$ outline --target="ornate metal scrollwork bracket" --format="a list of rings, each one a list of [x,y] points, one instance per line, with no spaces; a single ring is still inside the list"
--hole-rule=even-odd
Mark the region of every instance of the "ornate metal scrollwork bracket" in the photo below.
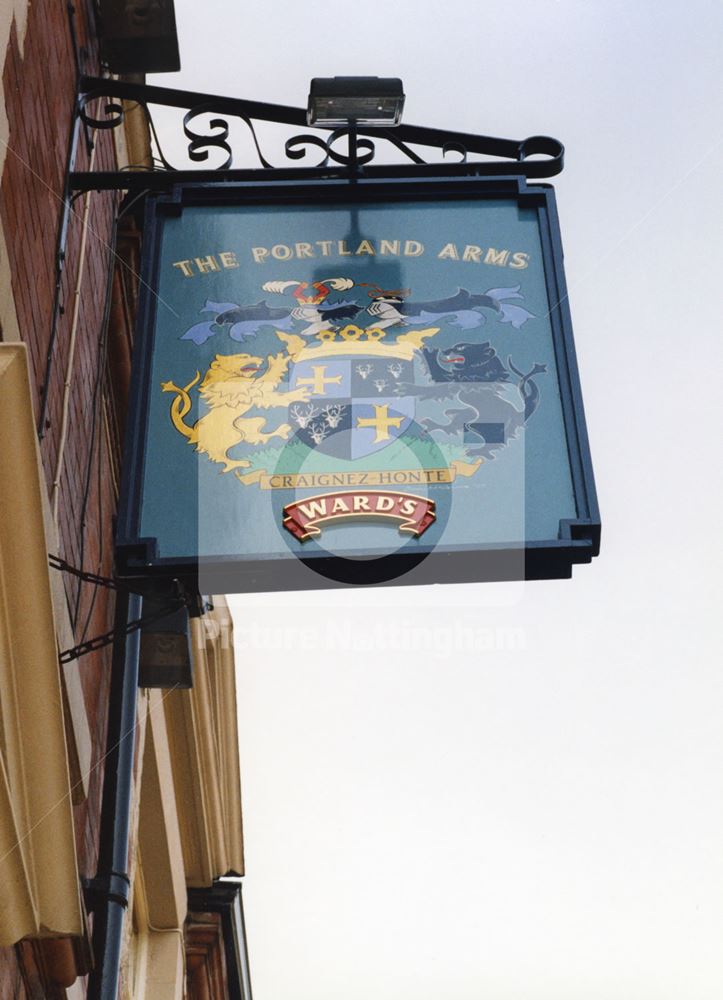
[[[292,135],[284,144],[285,163],[273,164],[262,151],[256,124],[271,123],[293,129],[307,127],[304,109],[98,78],[82,77],[76,113],[87,129],[113,129],[124,123],[124,101],[143,108],[156,144],[158,169],[115,172],[73,172],[70,177],[70,187],[75,191],[109,189],[136,190],[161,190],[175,183],[244,180],[260,172],[271,170],[314,176],[370,176],[389,167],[389,156],[385,156],[385,167],[375,164],[378,149],[401,155],[391,169],[404,169],[421,175],[430,171],[466,175],[521,175],[531,179],[555,176],[563,169],[564,148],[557,139],[536,135],[519,141],[408,125],[391,128],[321,128]],[[206,163],[214,152],[221,153],[221,161],[214,169],[175,168],[165,155],[151,113],[156,106],[183,110],[182,127],[187,146],[187,158],[195,163]],[[246,127],[259,167],[238,169],[234,165],[233,133],[236,121]],[[291,165],[318,151],[315,164]],[[452,153],[458,158],[454,163],[447,157]]]

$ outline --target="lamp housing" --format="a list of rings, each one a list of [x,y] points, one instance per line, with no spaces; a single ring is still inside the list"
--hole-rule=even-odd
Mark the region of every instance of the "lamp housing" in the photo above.
[[[315,78],[311,80],[307,111],[307,122],[310,126],[341,127],[349,125],[373,127],[394,127],[400,123],[405,99],[402,81],[398,78],[382,78],[374,76],[338,76],[331,78]]]
[[[183,607],[145,625],[141,631],[139,674],[139,686],[150,688],[191,688],[193,684],[193,668],[188,610]],[[144,600],[143,609],[144,615],[152,615],[162,609],[162,604],[147,596]]]

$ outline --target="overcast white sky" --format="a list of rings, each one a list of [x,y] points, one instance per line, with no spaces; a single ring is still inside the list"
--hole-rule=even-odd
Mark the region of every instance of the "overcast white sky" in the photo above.
[[[513,137],[547,133],[567,144],[567,167],[556,183],[574,325],[603,523],[603,554],[569,581],[521,584],[234,597],[247,866],[244,892],[256,1000],[717,1000],[723,995],[723,676],[717,651],[719,610],[721,213],[720,41],[723,19],[719,3],[588,2],[386,2],[345,5],[175,0],[184,70],[153,82],[303,106],[312,75],[397,74],[405,80],[407,122]]]

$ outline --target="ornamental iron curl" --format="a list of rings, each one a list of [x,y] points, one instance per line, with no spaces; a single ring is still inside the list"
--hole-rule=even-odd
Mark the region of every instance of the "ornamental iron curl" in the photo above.
[[[97,89],[81,95],[78,100],[78,115],[81,121],[89,128],[103,130],[113,129],[124,123],[125,115],[122,104],[109,100],[102,90]],[[100,107],[97,106],[95,111],[92,115],[88,110],[90,104],[95,101],[101,104],[105,97],[106,103]],[[97,116],[102,112],[107,117],[101,118]]]
[[[213,103],[195,106],[185,114],[183,120],[183,131],[189,141],[188,150],[188,157],[195,162],[202,162],[208,159],[209,149],[218,148],[226,152],[227,157],[215,170],[222,171],[232,169],[233,153],[229,140],[230,128],[227,119],[213,118],[207,126],[218,131],[204,135],[190,128],[190,122],[201,115],[214,113],[215,107]],[[239,113],[227,116],[237,118],[246,125],[250,133],[256,154],[263,169],[272,169],[273,165],[264,156],[251,118]]]
[[[227,140],[229,136],[229,126],[227,120],[220,118],[212,118],[208,124],[208,128],[218,130],[204,135],[195,131],[190,127],[190,123],[202,115],[214,112],[214,108],[211,104],[194,107],[183,116],[183,130],[186,137],[189,141],[188,148],[188,158],[195,162],[207,161],[210,148],[220,149],[228,155],[223,163],[215,169],[220,170],[226,170],[230,168],[233,161],[233,153],[230,145]]]
[[[461,156],[459,162],[464,163],[468,162],[468,151],[464,145],[458,142],[451,141],[445,144],[442,148],[442,154],[445,159],[449,153],[457,153]]]
[[[286,141],[285,146],[285,154],[289,159],[300,160],[306,157],[307,151],[307,147],[314,147],[320,149],[325,153],[324,158],[313,166],[324,167],[328,165],[328,141],[319,136],[311,134],[300,134]]]
[[[285,153],[288,159],[300,160],[306,156],[306,146],[314,147],[323,150],[325,154],[324,159],[314,165],[318,167],[326,167],[330,159],[345,167],[361,167],[371,162],[374,158],[376,150],[374,142],[369,138],[359,136],[356,129],[348,128],[337,128],[329,134],[327,138],[310,134],[303,134],[290,138],[285,145]],[[344,153],[339,149],[333,147],[342,139],[348,139],[348,152]]]

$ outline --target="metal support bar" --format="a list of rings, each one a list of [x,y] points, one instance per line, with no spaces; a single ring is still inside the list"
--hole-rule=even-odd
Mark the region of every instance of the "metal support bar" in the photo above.
[[[113,97],[143,104],[155,104],[164,106],[189,109],[204,106],[207,111],[243,116],[266,121],[306,127],[306,111],[287,106],[180,90],[105,78],[85,76],[80,79],[80,91],[84,102],[100,97]]]
[[[127,589],[119,586],[115,580],[89,571],[81,570],[73,566],[59,556],[53,554],[49,554],[48,559],[50,567],[62,572],[66,572],[84,582],[114,590]]]
[[[59,652],[59,663],[64,664],[109,645],[154,622],[164,618],[184,607],[188,608],[189,614],[195,617],[202,615],[208,606],[200,595],[186,591],[178,581],[174,587],[173,599],[169,594],[168,603],[144,617],[123,624],[120,628],[116,627],[107,632],[84,641],[70,649]],[[127,587],[108,577],[77,569],[58,556],[50,554],[48,558],[50,567],[68,573],[84,582],[116,591],[128,591]]]
[[[64,664],[96,651],[140,630],[146,626],[162,619],[184,607],[189,607],[189,601],[185,598],[179,598],[178,600],[163,606],[158,610],[146,616],[127,622],[120,630],[116,628],[100,635],[92,638],[59,653],[59,663]]]
[[[121,172],[100,171],[92,173],[78,172],[71,174],[70,183],[74,191],[122,190],[134,194],[169,191],[175,185],[198,184],[207,185],[212,183],[222,187],[228,184],[247,182],[269,182],[271,171],[260,169],[188,170],[129,171]],[[538,173],[528,169],[522,169],[519,163],[501,161],[496,163],[482,162],[471,162],[460,164],[438,164],[375,166],[365,166],[356,173],[368,179],[402,177],[424,179],[452,177],[459,178],[521,176],[530,178],[551,176],[549,168]],[[290,168],[282,167],[273,170],[273,180],[294,181],[324,179],[349,180],[349,168]],[[535,165],[542,165],[543,161],[533,161]]]

